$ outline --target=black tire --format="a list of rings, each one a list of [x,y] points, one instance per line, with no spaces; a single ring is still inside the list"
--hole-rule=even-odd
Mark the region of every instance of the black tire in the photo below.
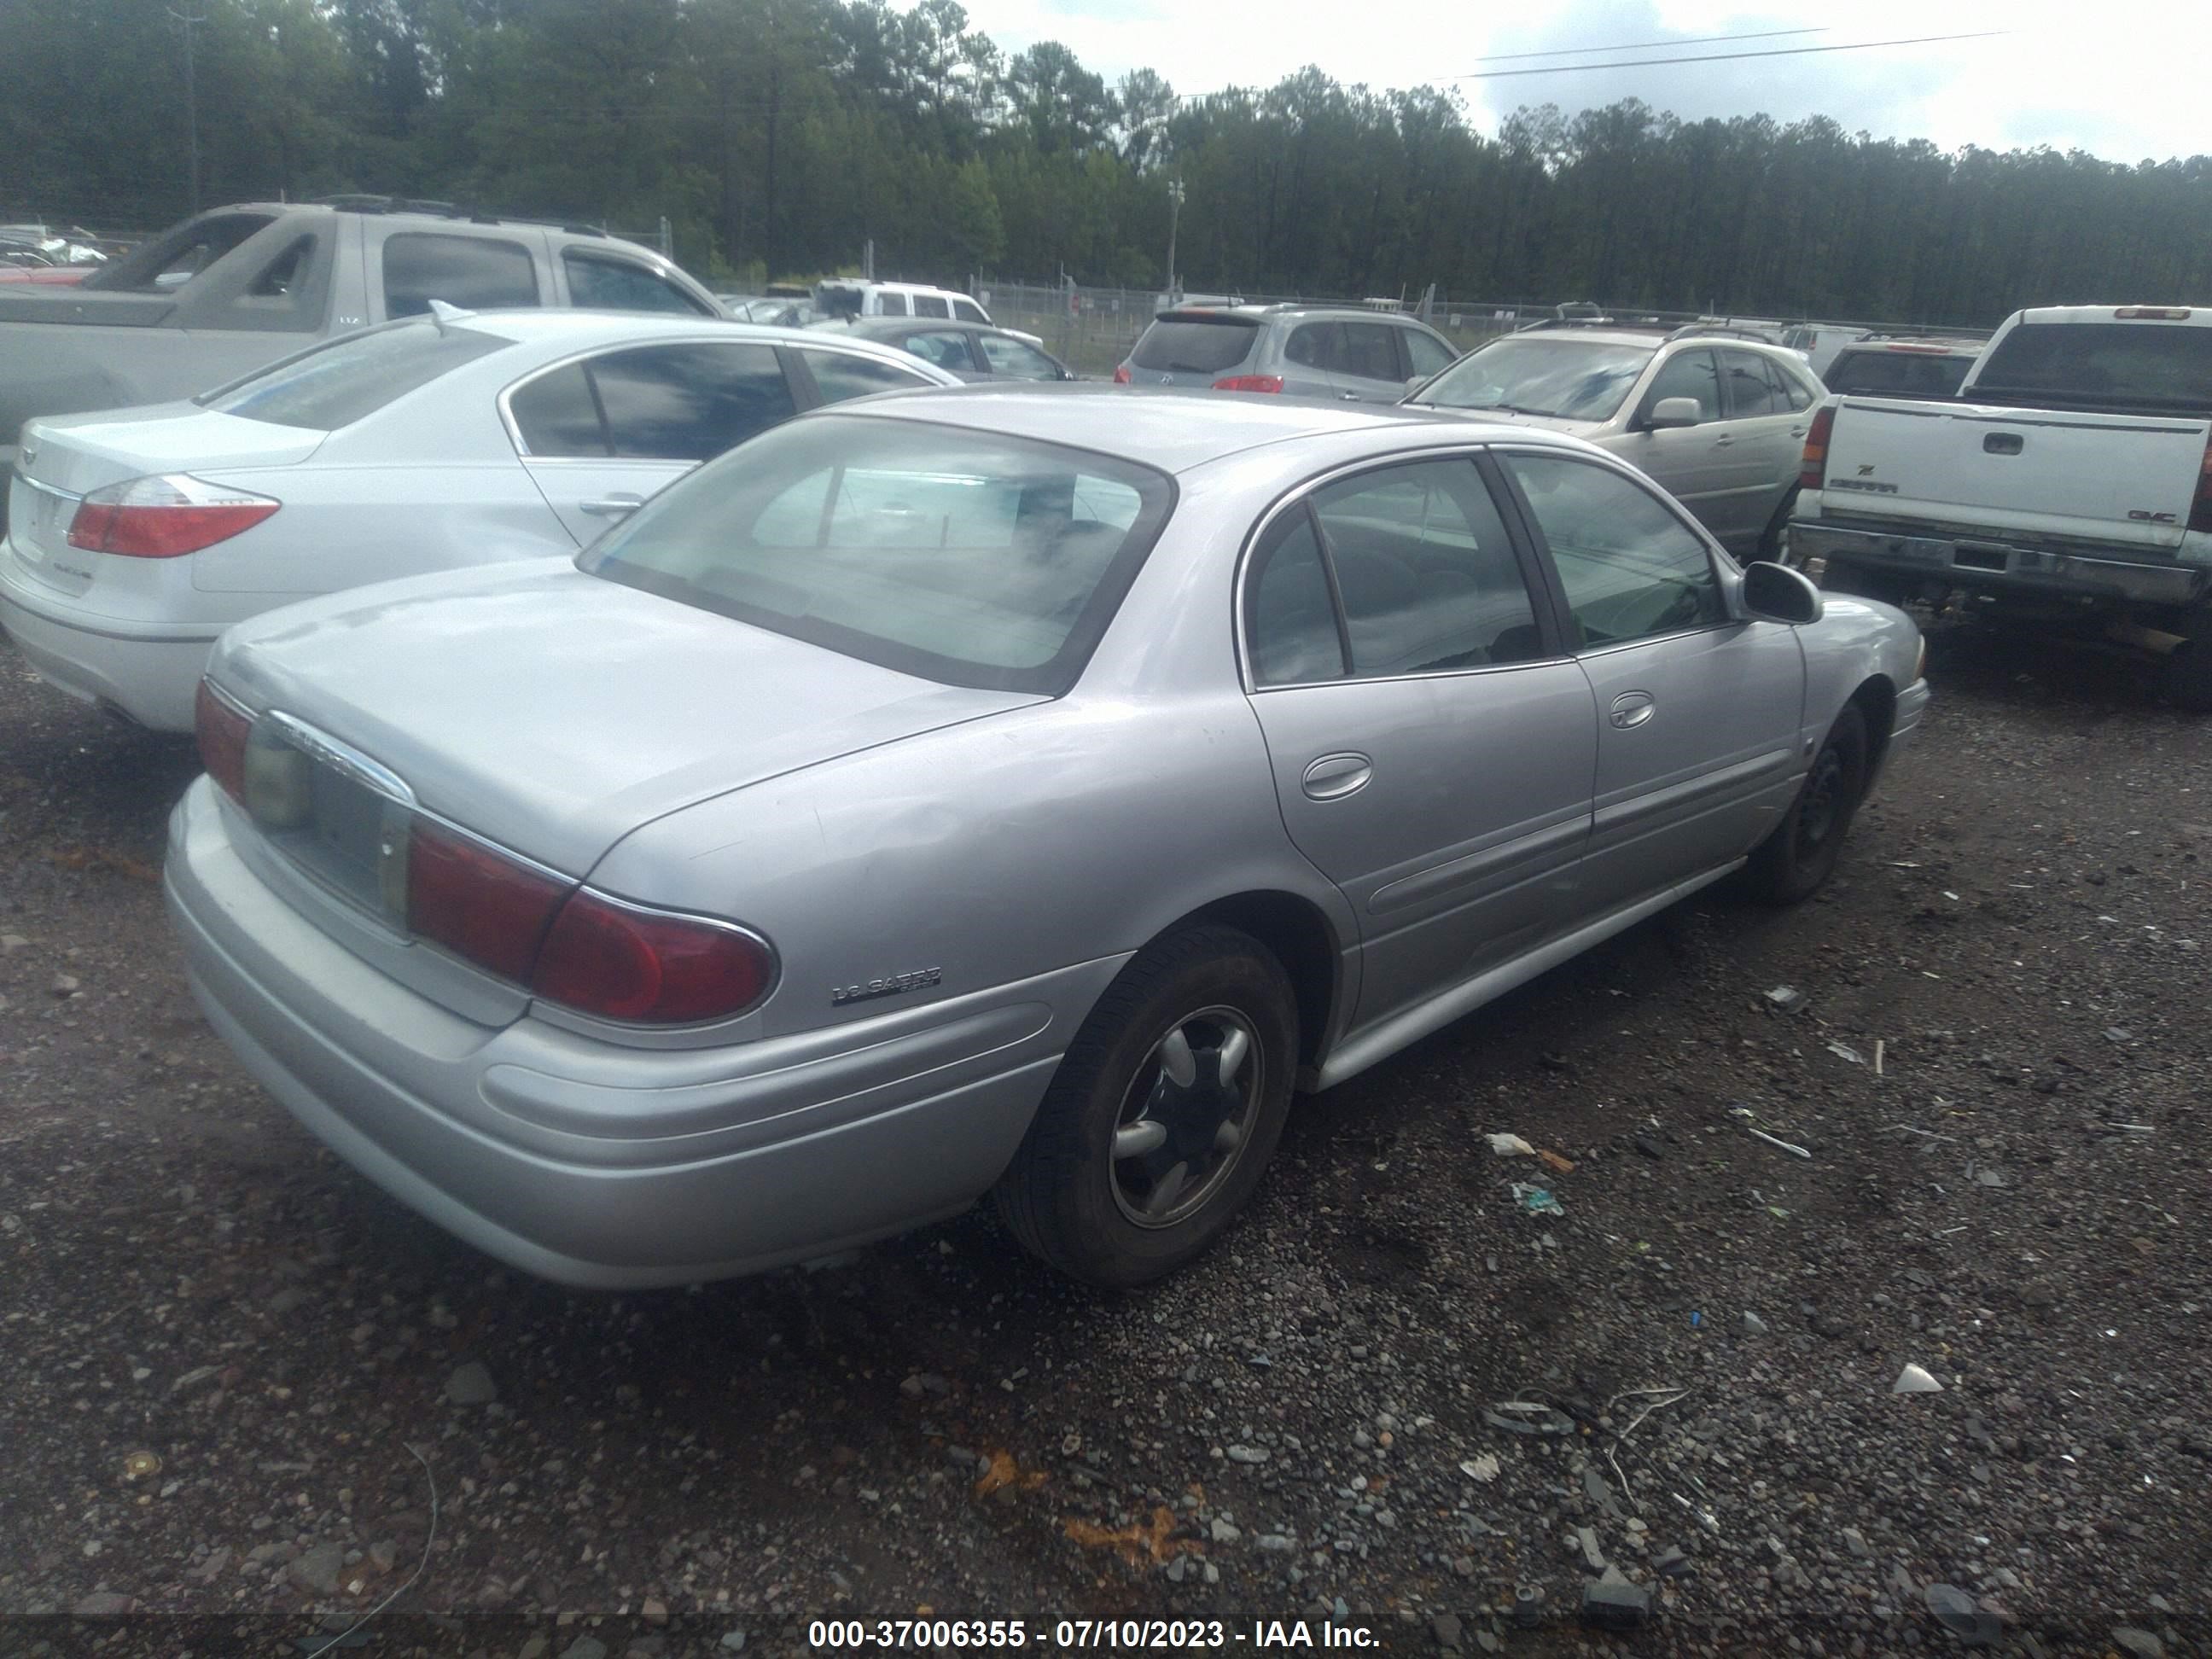
[[[1252,937],[1228,927],[1201,926],[1170,935],[1143,949],[1109,988],[1071,1042],[1018,1153],[994,1193],[998,1212],[1024,1248],[1068,1276],[1107,1288],[1138,1285],[1174,1272],[1207,1249],[1229,1225],[1254,1188],[1278,1143],[1291,1099],[1298,1036],[1294,992],[1279,962]],[[1166,1056],[1170,1037],[1180,1034],[1193,1082],[1178,1084]],[[1167,1139],[1115,1158],[1116,1136],[1127,1131],[1134,1146],[1157,1129]],[[1225,1088],[1219,1076],[1235,1030],[1245,1034]],[[1223,1124],[1238,1125],[1231,1147],[1220,1146]]]
[[[1788,564],[1785,538],[1788,526],[1802,487],[1794,483],[1787,491],[1763,531],[1756,549],[1751,556],[1752,560]]]
[[[1846,705],[1832,726],[1799,792],[1783,819],[1753,853],[1744,875],[1752,895],[1771,903],[1786,905],[1803,901],[1825,884],[1835,867],[1852,819],[1867,787],[1869,749],[1866,722],[1857,705]]]
[[[2180,709],[2191,714],[2212,714],[2212,637],[2201,635],[2183,642],[2167,659],[2161,674],[2161,687],[2166,698]]]

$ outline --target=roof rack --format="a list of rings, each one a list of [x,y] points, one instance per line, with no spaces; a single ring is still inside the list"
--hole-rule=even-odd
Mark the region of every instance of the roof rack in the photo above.
[[[337,210],[370,214],[416,214],[473,223],[533,225],[556,228],[568,234],[606,238],[610,234],[600,227],[553,219],[485,212],[445,201],[362,193],[342,193],[312,198],[307,204],[325,206]]]

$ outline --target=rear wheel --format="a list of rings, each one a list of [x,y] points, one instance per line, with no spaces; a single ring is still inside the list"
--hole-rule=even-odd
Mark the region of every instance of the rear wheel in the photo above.
[[[994,1194],[999,1212],[1024,1248],[1069,1276],[1104,1286],[1133,1286],[1170,1273],[1202,1252],[1226,1229],[1253,1189],[1273,1151],[1287,1114],[1297,1040],[1295,995],[1280,964],[1256,939],[1229,927],[1200,927],[1171,935],[1141,951],[1111,986],[1071,1043],[1023,1144]]]
[[[1856,704],[1846,706],[1835,721],[1789,811],[1766,839],[1752,854],[1746,872],[1748,887],[1758,896],[1774,904],[1795,903],[1812,895],[1831,876],[1868,781],[1869,738],[1863,714]]]

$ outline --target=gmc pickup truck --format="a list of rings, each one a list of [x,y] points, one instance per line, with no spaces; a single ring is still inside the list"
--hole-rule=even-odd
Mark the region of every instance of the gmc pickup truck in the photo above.
[[[1924,401],[1841,395],[1814,412],[1789,538],[1792,560],[1824,559],[1828,587],[1904,603],[1917,599],[2143,647],[2164,656],[2166,694],[2191,712],[2212,712],[2212,308],[2078,306],[2021,310],[2008,319],[1973,364],[1954,401]]]
[[[475,310],[508,307],[568,306],[724,316],[710,293],[653,252],[587,228],[466,214],[440,205],[355,196],[319,204],[251,204],[226,206],[194,216],[66,289],[15,284],[0,289],[0,469],[11,463],[23,421],[34,416],[100,410],[189,398],[341,332],[426,310],[434,299]]]

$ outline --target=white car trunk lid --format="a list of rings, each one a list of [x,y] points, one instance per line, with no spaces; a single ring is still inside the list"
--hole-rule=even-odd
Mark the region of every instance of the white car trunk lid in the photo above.
[[[224,467],[286,465],[313,455],[328,434],[210,412],[187,402],[118,411],[44,419],[26,425],[9,501],[9,538],[22,570],[43,585],[70,596],[82,595],[94,585],[101,568],[117,562],[117,557],[70,547],[66,538],[80,499],[94,491],[135,477],[183,471],[202,474]]]

